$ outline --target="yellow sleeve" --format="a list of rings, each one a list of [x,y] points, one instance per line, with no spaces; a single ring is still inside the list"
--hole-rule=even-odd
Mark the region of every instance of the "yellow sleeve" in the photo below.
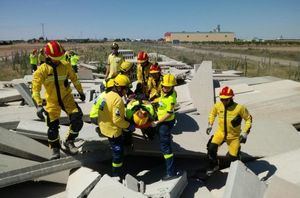
[[[79,93],[83,93],[83,90],[81,84],[78,79],[77,75],[76,74],[73,70],[70,64],[66,64],[65,66],[67,67],[68,76],[70,80],[71,80],[74,85],[76,89]]]
[[[215,118],[217,115],[217,108],[216,103],[211,110],[209,116],[209,117],[208,123],[211,125],[213,125]]]
[[[245,121],[245,125],[243,131],[243,132],[250,133],[250,131],[252,124],[252,117],[248,111],[246,107],[243,106],[242,109],[241,115],[242,117]]]
[[[34,73],[33,75],[32,86],[32,97],[38,106],[41,106],[42,104],[42,100],[40,94],[41,89],[44,82],[46,78],[46,75],[44,75],[43,68],[44,68],[42,64]]]
[[[112,120],[115,125],[120,128],[124,129],[128,128],[130,124],[129,122],[125,120],[125,110],[124,101],[123,103],[122,98],[119,98],[114,101],[113,110],[113,116]]]
[[[140,83],[144,82],[143,81],[142,68],[141,64],[138,64],[137,67],[137,81]]]

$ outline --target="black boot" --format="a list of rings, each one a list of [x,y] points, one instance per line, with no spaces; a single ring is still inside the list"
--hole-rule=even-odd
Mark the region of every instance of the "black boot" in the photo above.
[[[50,159],[51,160],[59,159],[60,157],[60,148],[52,148],[52,155]]]
[[[74,155],[78,153],[78,149],[77,148],[74,144],[74,141],[72,140],[68,140],[64,142],[64,146],[65,146],[67,152],[68,152],[72,155]]]

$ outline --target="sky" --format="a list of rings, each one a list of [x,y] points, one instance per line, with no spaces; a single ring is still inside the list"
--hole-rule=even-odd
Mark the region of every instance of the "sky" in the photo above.
[[[300,0],[294,0],[187,0],[154,0],[150,1],[136,0],[116,0],[112,1],[94,0],[0,0],[0,40],[23,39],[39,38],[42,34],[42,24],[44,24],[44,35],[49,39],[82,38],[102,39],[107,38],[112,39],[119,38],[142,39],[156,39],[163,38],[165,32],[182,32],[180,31],[193,32],[198,31],[203,32],[212,31],[219,24],[221,27],[221,31],[230,32],[234,32],[237,38],[246,39],[251,39],[255,37],[266,39],[273,39],[278,38],[282,35],[285,38],[300,38]]]

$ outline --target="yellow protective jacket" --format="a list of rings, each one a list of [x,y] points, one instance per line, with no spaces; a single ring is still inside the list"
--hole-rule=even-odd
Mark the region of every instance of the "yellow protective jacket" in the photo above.
[[[91,109],[90,114],[89,113],[90,118],[94,118],[98,117],[99,110],[100,108],[100,104],[102,109],[103,104],[104,105],[106,104],[102,103],[103,101],[103,99],[106,94],[106,92],[102,92],[96,99],[94,102],[94,103]]]
[[[124,58],[122,54],[114,55],[115,54],[111,54],[108,56],[107,65],[108,63],[110,70],[108,71],[110,71],[108,75],[108,78],[114,78],[120,71],[120,66],[121,64],[124,60]]]
[[[70,62],[72,66],[78,65],[77,64],[80,58],[78,55],[74,55],[70,57]]]
[[[40,94],[41,89],[43,84],[46,90],[45,97],[47,102],[47,106],[50,104],[55,104],[59,105],[59,100],[57,90],[58,88],[60,91],[60,97],[61,101],[65,101],[65,99],[69,94],[70,96],[72,91],[67,79],[70,79],[79,93],[84,93],[81,85],[77,78],[77,76],[74,72],[70,64],[66,64],[60,63],[55,69],[51,66],[44,62],[33,74],[32,87],[32,96],[35,101],[38,105],[42,105],[42,100]],[[55,83],[56,75],[57,77],[58,84]],[[56,70],[57,76],[55,73]]]
[[[128,128],[130,124],[129,122],[125,120],[125,106],[123,101],[121,97],[116,92],[112,91],[111,91],[105,95],[103,99],[104,100],[106,101],[106,105],[104,106],[103,110],[99,109],[99,126],[102,134],[110,138],[114,137],[118,137],[123,134],[122,133],[122,129],[124,129]]]
[[[160,97],[161,93],[161,80],[160,78],[158,82],[156,82],[154,78],[150,76],[148,79],[147,86],[147,90],[149,97],[147,97],[151,100],[156,99],[154,98]]]
[[[37,65],[38,61],[37,53],[36,55],[35,55],[31,53],[30,56],[30,64],[33,65]]]
[[[177,102],[177,95],[175,90],[174,89],[171,93],[165,94],[163,91],[159,99],[159,106],[157,110],[157,114],[158,120],[161,120],[167,113],[172,114],[166,121],[170,121],[174,119],[175,119],[175,106]]]
[[[42,63],[40,62],[45,62],[45,56],[43,54],[39,53],[38,57],[38,61],[40,65]]]
[[[241,132],[241,124],[243,118],[245,121],[245,125],[243,131],[244,132],[249,133],[252,123],[252,118],[247,109],[245,106],[238,104],[234,102],[228,107],[227,106],[226,110],[222,102],[217,102],[213,107],[209,115],[209,124],[213,125],[216,116],[218,116],[218,127],[216,133],[224,133],[225,140],[226,139],[234,139],[239,137]]]
[[[147,83],[149,76],[150,66],[153,64],[149,62],[147,63],[149,64],[143,67],[140,65],[142,64],[138,64],[137,67],[137,79],[138,83]]]

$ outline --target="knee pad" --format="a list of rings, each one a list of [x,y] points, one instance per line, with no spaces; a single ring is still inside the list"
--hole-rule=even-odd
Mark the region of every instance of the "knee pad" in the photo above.
[[[54,120],[56,121],[49,122],[48,125],[49,129],[48,127],[48,138],[49,140],[53,140],[57,139],[59,132],[59,120]]]
[[[75,132],[79,132],[81,129],[83,125],[82,117],[83,115],[81,111],[75,113],[72,113],[70,116],[70,126],[71,130]]]

